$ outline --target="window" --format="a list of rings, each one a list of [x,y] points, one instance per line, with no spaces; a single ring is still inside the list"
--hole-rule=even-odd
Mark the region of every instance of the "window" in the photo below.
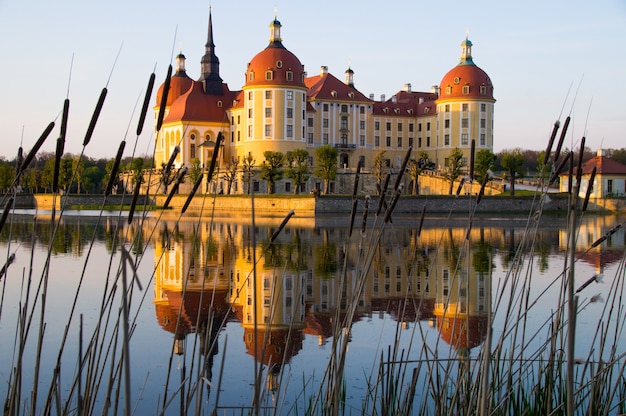
[[[467,103],[463,103],[462,106],[462,111],[468,111],[468,105]]]
[[[292,81],[293,79],[293,72],[291,71],[287,71],[286,74],[286,80],[288,81]]]
[[[270,118],[272,115],[272,108],[270,107],[266,107],[265,110],[265,116],[266,118]]]
[[[451,120],[448,119],[444,120],[444,128],[450,128],[450,121]]]
[[[365,156],[359,156],[359,162],[363,168],[364,165],[365,167]]]
[[[237,115],[237,123],[240,124],[241,122],[241,116],[239,115]]]
[[[266,90],[265,93],[265,99],[271,99],[272,97],[272,91],[270,90]]]
[[[386,145],[387,147],[391,147],[391,138],[392,137],[388,136],[386,138]]]
[[[422,124],[420,123],[418,123],[418,132],[421,132],[422,130]]]
[[[470,87],[467,85],[466,85],[462,87],[462,93],[465,95],[469,94],[470,90]]]
[[[346,146],[348,144],[347,135],[345,134],[341,134],[340,141],[341,145]]]
[[[259,192],[260,188],[260,182],[258,181],[254,181],[253,184],[253,188],[254,192]]]
[[[265,79],[267,80],[271,80],[273,79],[273,75],[272,71],[266,71],[265,75]]]
[[[287,108],[287,118],[291,119],[292,117],[293,119],[293,108]]]
[[[444,137],[444,144],[445,146],[449,146],[450,144],[450,136],[449,134],[445,134]]]
[[[427,122],[426,127],[426,131],[430,131],[431,127],[431,123],[429,122]]]
[[[487,91],[486,86],[480,86],[480,94],[482,95],[486,95],[487,93]]]
[[[445,105],[445,110],[443,111],[447,112],[445,113],[450,112],[450,105],[448,104]]]
[[[486,128],[486,120],[483,118],[481,118],[480,121],[480,127],[482,128]]]
[[[359,127],[361,130],[365,129],[365,121],[363,120],[362,119],[359,123]]]
[[[447,86],[445,91],[446,95],[451,95],[452,91],[452,87],[451,86]]]
[[[308,144],[313,144],[313,133],[308,133],[308,138],[307,140]]]
[[[251,138],[252,136],[252,125],[249,125],[248,128],[248,138]]]
[[[324,103],[323,106],[323,110],[324,112],[328,112],[329,111],[329,107],[328,103]]]
[[[192,143],[191,145],[190,143],[190,157],[191,159],[196,158],[196,145]]]
[[[241,139],[241,135],[240,133],[242,132],[238,131],[237,132],[237,141],[239,142]]]
[[[387,122],[386,125],[386,131],[391,131],[391,122]]]
[[[314,125],[314,119],[312,118],[308,118],[307,125],[308,127],[312,128]]]
[[[374,136],[374,145],[375,147],[379,147],[380,145],[380,136],[376,136],[378,135]]]
[[[359,143],[361,147],[365,146],[365,135],[360,135],[359,138]]]
[[[607,182],[607,192],[608,194],[612,194],[613,192],[613,181],[612,179],[608,179]]]
[[[374,125],[374,129],[376,130],[380,130],[380,123],[379,121],[375,121]]]
[[[485,103],[481,103],[480,106],[480,110],[481,112],[485,112],[486,110],[486,105]]]
[[[344,104],[342,104],[341,107],[341,112],[343,113],[347,113],[348,111],[348,105]]]
[[[409,123],[409,131],[410,133],[414,132],[414,125],[413,123]]]
[[[343,130],[347,130],[348,128],[348,121],[347,117],[343,116],[341,118],[341,127],[339,127]]]
[[[271,124],[265,124],[264,129],[265,127],[265,136],[271,136]]]
[[[408,142],[409,147],[413,147],[414,143],[414,141],[413,137],[409,137]]]
[[[252,118],[253,116],[253,109],[251,108],[249,109],[248,110],[248,118]]]
[[[291,191],[291,182],[286,182],[285,185],[285,191],[286,193],[290,193]]]
[[[288,138],[293,138],[293,125],[287,125],[287,130],[286,134]]]
[[[402,147],[402,137],[398,137],[397,140],[397,147],[400,148]]]
[[[467,118],[462,118],[461,123],[461,127],[464,128],[468,128],[469,123],[469,119]]]
[[[365,114],[365,107],[363,106],[358,106],[359,110],[360,115],[361,114]]]
[[[480,133],[480,145],[483,146],[486,144],[485,135],[483,132],[481,135]]]
[[[397,130],[398,132],[402,132],[403,128],[403,125],[400,121],[397,126]]]
[[[468,143],[468,134],[466,133],[462,133],[461,136],[461,144],[463,145],[467,145]]]
[[[426,139],[426,147],[430,147],[431,145],[430,141],[430,137],[429,135]]]
[[[329,126],[329,120],[328,118],[324,118],[323,121],[323,126],[324,128],[328,128]]]
[[[249,74],[249,79],[250,81],[254,81],[255,77],[255,74],[252,70]]]
[[[287,100],[292,100],[293,98],[293,91],[287,91],[286,96]]]
[[[324,133],[323,136],[323,144],[328,144],[329,142],[329,137],[328,133]]]
[[[418,148],[421,148],[422,146],[422,139],[420,136],[418,139]]]

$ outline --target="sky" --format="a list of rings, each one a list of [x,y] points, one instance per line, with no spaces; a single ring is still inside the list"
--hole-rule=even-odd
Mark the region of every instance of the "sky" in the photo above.
[[[140,136],[136,134],[137,121],[150,74],[156,73],[157,86],[164,82],[168,66],[179,52],[185,53],[187,74],[197,80],[207,37],[209,6],[212,13],[215,50],[220,60],[220,75],[232,91],[242,89],[247,63],[269,43],[269,24],[276,16],[281,23],[282,44],[299,58],[309,75],[317,75],[322,65],[341,81],[348,66],[354,71],[355,88],[367,96],[393,95],[410,82],[413,91],[430,91],[459,61],[462,41],[467,37],[472,41],[474,62],[492,78],[495,99],[494,152],[515,148],[545,150],[554,121],[572,117],[564,146],[576,150],[583,135],[590,149],[626,147],[626,1],[622,0],[528,0],[521,2],[490,0],[433,2],[425,1],[318,0],[311,2],[280,0],[185,0],[177,2],[158,0],[111,0],[107,1],[71,0],[0,0],[0,133],[0,157],[13,160],[21,144],[27,153],[51,121],[57,125],[40,150],[54,152],[64,99],[71,100],[65,151],[95,158],[113,158],[121,141],[127,139],[125,155],[153,154],[154,134],[150,115]],[[106,86],[107,96],[90,143],[84,147],[82,143],[100,93]],[[156,86],[150,104],[156,105]]]

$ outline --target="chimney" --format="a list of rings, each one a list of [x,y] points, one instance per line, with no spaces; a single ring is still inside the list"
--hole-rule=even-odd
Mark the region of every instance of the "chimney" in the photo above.
[[[411,89],[411,83],[407,83],[405,84],[404,85],[404,91],[406,92],[410,92],[408,93],[412,92]]]
[[[323,76],[327,75],[328,71],[328,67],[326,66],[321,66],[320,71],[320,75]]]
[[[385,102],[386,101],[386,97],[385,94],[381,94],[381,102]]]
[[[435,85],[431,87],[431,93],[436,94],[438,95],[439,93],[439,87],[436,85]]]
[[[372,93],[369,94],[369,99],[373,101],[375,99],[375,95]]]

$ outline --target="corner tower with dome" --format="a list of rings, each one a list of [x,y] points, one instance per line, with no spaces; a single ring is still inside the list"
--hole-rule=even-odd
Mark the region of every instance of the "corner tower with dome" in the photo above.
[[[410,84],[388,98],[362,94],[356,87],[357,72],[351,67],[344,71],[345,81],[333,76],[327,66],[322,66],[318,74],[309,77],[298,57],[284,46],[281,32],[282,26],[276,15],[270,24],[269,44],[252,58],[245,69],[245,79],[240,91],[231,91],[220,75],[213,34],[212,15],[209,11],[208,36],[200,66],[201,74],[197,80],[188,77],[183,53],[178,54],[175,74],[171,78],[162,127],[156,131],[155,165],[157,170],[166,164],[175,148],[180,149],[175,161],[176,169],[198,162],[204,169],[210,163],[216,138],[221,133],[225,139],[217,157],[220,172],[230,171],[235,161],[237,169],[234,181],[229,184],[221,173],[212,179],[212,187],[205,185],[202,189],[236,193],[248,192],[243,169],[243,160],[249,160],[258,171],[265,159],[264,151],[285,153],[298,149],[307,150],[311,176],[305,184],[296,184],[286,177],[275,183],[275,193],[311,192],[321,188],[322,180],[313,176],[316,148],[327,145],[338,150],[337,179],[330,183],[330,193],[350,193],[357,164],[361,162],[364,175],[360,192],[375,193],[375,182],[367,179],[374,170],[374,161],[381,152],[392,175],[397,174],[407,150],[411,148],[416,161],[426,154],[436,169],[444,169],[454,148],[461,149],[467,166],[473,141],[477,151],[483,149],[493,150],[494,95],[492,83],[487,74],[474,63],[471,52],[472,44],[467,37],[462,44],[461,61],[442,78],[441,83],[424,92],[413,91]],[[268,192],[267,183],[255,175],[249,184],[255,192]],[[162,84],[157,95],[155,117],[159,114],[164,88]],[[405,190],[413,189],[412,184],[406,183]]]

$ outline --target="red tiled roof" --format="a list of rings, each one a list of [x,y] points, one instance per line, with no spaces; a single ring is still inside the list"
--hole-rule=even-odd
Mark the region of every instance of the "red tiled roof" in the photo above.
[[[440,86],[440,99],[478,98],[485,99],[493,99],[493,86],[489,77],[482,69],[475,65],[471,64],[458,65],[449,71],[442,79]],[[463,86],[469,86],[469,94],[462,94]],[[480,94],[480,86],[486,86],[486,94]],[[451,94],[446,94],[446,87],[451,87]]]
[[[582,168],[582,174],[590,174],[595,166],[596,168],[596,174],[626,174],[626,166],[608,157],[604,156],[597,156],[583,163]]]
[[[187,121],[197,121],[224,122],[225,112],[232,105],[237,93],[229,91],[227,85],[223,84],[223,95],[213,95],[205,94],[201,81],[194,81],[193,85],[186,93],[181,96],[171,105],[170,110],[164,122]],[[221,101],[221,106],[217,105]]]
[[[335,100],[361,102],[370,102],[371,100],[353,87],[344,83],[331,74],[326,72],[326,74],[305,78],[305,84],[308,89],[307,93],[307,97],[312,100]]]

